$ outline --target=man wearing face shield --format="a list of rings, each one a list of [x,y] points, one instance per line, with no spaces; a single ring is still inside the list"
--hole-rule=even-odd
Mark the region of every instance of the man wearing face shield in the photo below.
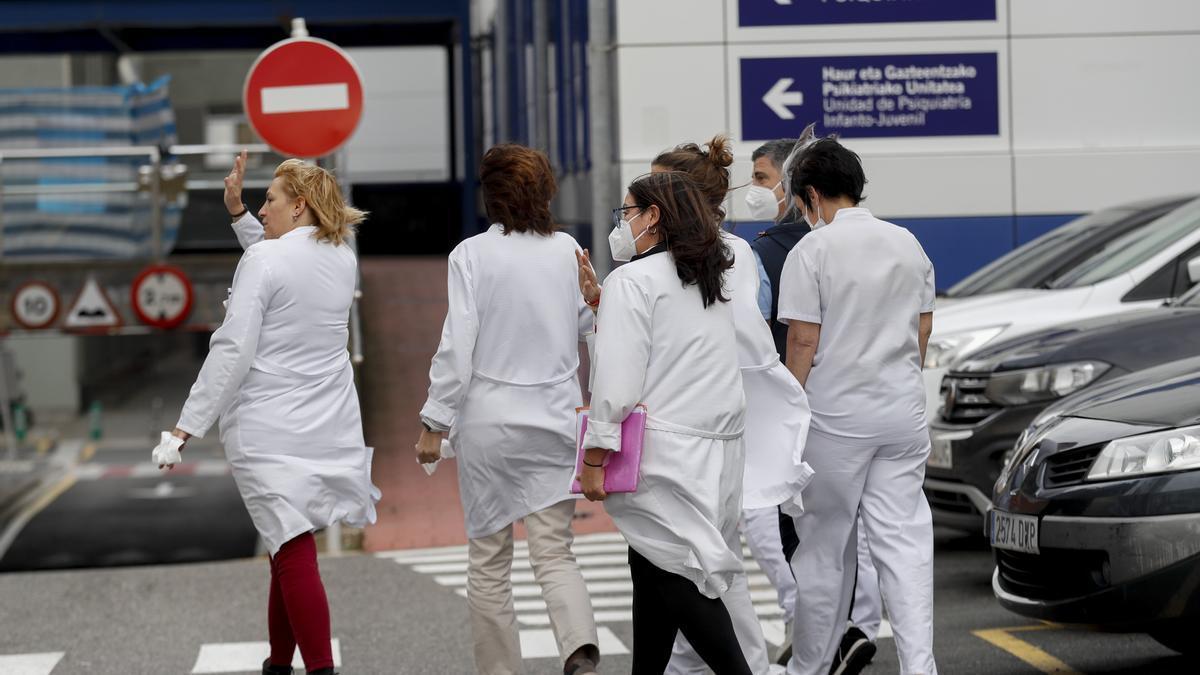
[[[859,205],[866,180],[858,156],[829,137],[810,144],[788,166],[786,182],[804,219],[814,229],[789,252],[781,277],[778,319],[788,322],[787,365],[809,396],[813,416],[805,456],[818,477],[805,489],[805,512],[794,520],[800,544],[792,559],[793,572],[806,583],[802,608],[796,610],[792,658],[787,668],[790,674],[825,675],[836,658],[852,596],[858,544],[855,527],[861,518],[893,626],[902,674],[936,674],[932,645],[933,587],[933,541],[930,509],[922,491],[925,463],[930,450],[921,368],[932,324],[935,291],[933,267],[917,240],[909,231],[878,219]]]

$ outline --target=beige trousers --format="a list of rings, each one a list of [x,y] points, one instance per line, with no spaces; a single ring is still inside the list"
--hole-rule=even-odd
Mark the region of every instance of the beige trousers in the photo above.
[[[541,586],[551,625],[563,661],[583,645],[598,645],[598,640],[590,598],[572,550],[573,536],[571,524],[576,502],[570,499],[524,517],[524,522],[528,532],[529,557],[537,583]],[[469,541],[468,598],[476,668],[481,675],[515,675],[523,671],[517,620],[515,615],[511,578],[513,555],[513,528],[511,524],[498,533]]]

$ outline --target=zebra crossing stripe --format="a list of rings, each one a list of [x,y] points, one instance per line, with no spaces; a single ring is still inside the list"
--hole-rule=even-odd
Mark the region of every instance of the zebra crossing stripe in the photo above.
[[[533,629],[520,631],[520,645],[522,657],[526,659],[549,658],[560,658],[557,642],[551,629]],[[603,656],[626,654],[630,653],[627,647],[614,635],[610,629],[600,626],[597,630],[599,641],[598,649]]]
[[[269,642],[239,642],[237,643],[210,643],[202,645],[191,673],[195,675],[207,674],[261,672],[263,662],[270,654]],[[341,667],[341,657],[340,642],[337,638],[330,640],[335,667]],[[292,662],[294,668],[303,668],[303,661],[297,649]]]
[[[0,654],[0,673],[7,675],[49,675],[64,656],[65,652],[49,652],[47,653],[11,654],[7,655]]]

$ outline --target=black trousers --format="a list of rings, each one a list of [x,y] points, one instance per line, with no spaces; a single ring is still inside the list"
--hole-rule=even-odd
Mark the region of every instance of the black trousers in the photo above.
[[[668,665],[677,633],[681,631],[715,675],[752,675],[736,637],[729,613],[721,600],[708,598],[699,592],[694,583],[681,576],[662,570],[630,547],[629,556],[633,586],[633,656],[632,675],[662,675]]]

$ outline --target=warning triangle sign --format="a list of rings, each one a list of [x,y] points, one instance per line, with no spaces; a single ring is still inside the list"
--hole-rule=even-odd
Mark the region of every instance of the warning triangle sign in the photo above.
[[[89,278],[85,283],[77,298],[66,315],[63,325],[68,328],[81,328],[112,327],[119,326],[121,322],[118,313],[109,299],[94,278]]]

